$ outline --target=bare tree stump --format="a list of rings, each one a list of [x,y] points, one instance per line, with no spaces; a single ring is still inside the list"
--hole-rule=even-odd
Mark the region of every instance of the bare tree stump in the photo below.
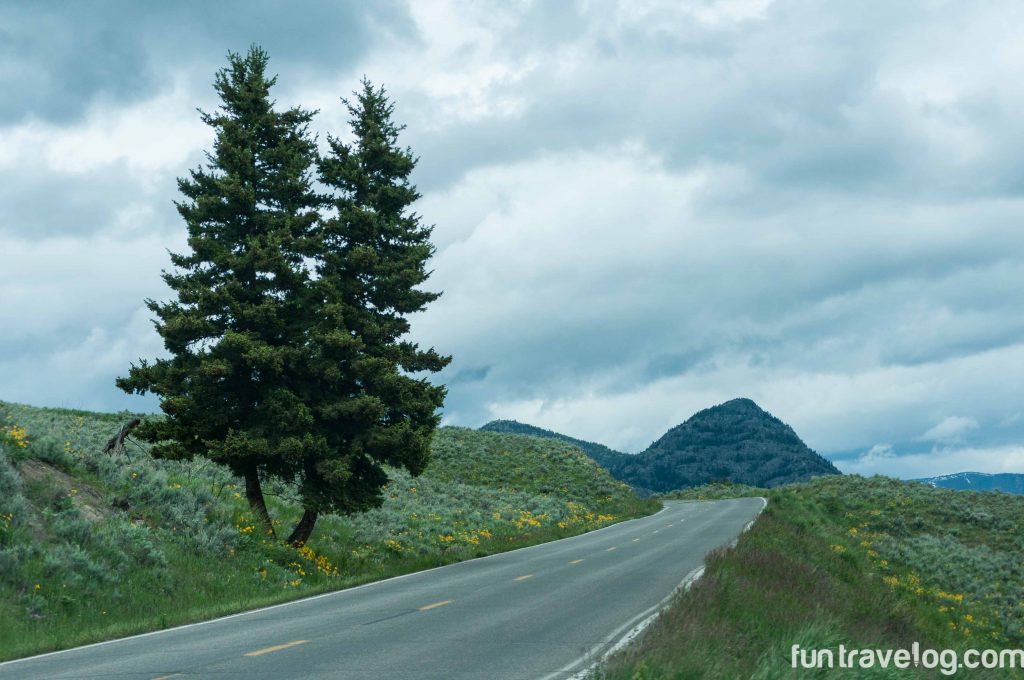
[[[117,434],[110,438],[104,447],[103,452],[111,455],[123,453],[127,455],[125,447],[125,441],[131,431],[142,422],[140,419],[136,418],[121,426]]]

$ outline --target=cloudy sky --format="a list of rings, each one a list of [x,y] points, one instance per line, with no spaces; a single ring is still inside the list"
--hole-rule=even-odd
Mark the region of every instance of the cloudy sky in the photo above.
[[[635,452],[701,408],[745,395],[792,425],[808,444],[849,471],[909,477],[965,470],[1024,472],[1024,157],[1023,4],[1015,2],[718,0],[317,2],[281,3],[0,2],[0,400],[102,410],[155,409],[154,399],[126,396],[112,384],[133,360],[162,352],[142,300],[169,296],[158,275],[185,241],[175,180],[200,162],[213,137],[195,111],[217,106],[211,80],[228,53],[258,43],[270,52],[278,103],[319,109],[318,134],[345,134],[341,102],[364,74],[390,91],[408,143],[421,158],[414,178],[424,196],[416,208],[436,228],[432,286],[445,296],[415,321],[415,338],[455,357],[441,378],[449,387],[445,422],[475,427],[493,418],[514,418]]]

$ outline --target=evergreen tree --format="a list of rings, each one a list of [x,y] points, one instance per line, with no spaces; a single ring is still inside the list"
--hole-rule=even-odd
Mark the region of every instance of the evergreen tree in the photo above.
[[[441,295],[417,288],[430,276],[425,267],[434,250],[429,239],[432,232],[409,207],[420,195],[408,180],[416,162],[410,150],[398,147],[398,133],[405,128],[392,122],[393,107],[382,89],[376,89],[365,79],[354,101],[345,100],[355,141],[350,144],[329,136],[330,155],[320,160],[320,181],[331,190],[334,215],[317,226],[317,274],[315,287],[320,305],[311,338],[309,400],[315,403],[315,435],[326,443],[325,455],[305,459],[300,489],[306,512],[289,541],[306,541],[320,511],[351,512],[379,506],[386,475],[382,465],[401,466],[417,475],[428,461],[432,436],[446,390],[413,374],[440,371],[451,359],[402,339],[409,331],[408,315],[422,310]]]
[[[187,224],[189,253],[170,255],[176,270],[162,275],[178,299],[169,303],[146,302],[158,319],[154,324],[172,358],[134,364],[127,378],[117,379],[118,386],[129,392],[160,394],[164,419],[149,419],[139,428],[138,435],[153,444],[154,457],[187,460],[199,455],[223,464],[245,480],[246,498],[270,534],[274,531],[262,494],[261,477],[272,475],[292,479],[300,472],[303,459],[323,449],[324,440],[311,434],[313,415],[301,384],[314,293],[307,259],[312,253],[314,230],[323,199],[311,189],[317,149],[307,130],[313,113],[297,108],[277,112],[269,93],[276,80],[266,76],[267,54],[255,46],[244,56],[229,53],[229,66],[217,72],[214,86],[222,101],[216,113],[201,113],[202,120],[215,130],[214,153],[207,153],[207,163],[177,183],[186,200],[175,205]]]
[[[216,132],[215,151],[178,186],[187,199],[176,205],[188,228],[190,253],[170,255],[176,271],[163,274],[178,299],[164,304],[146,300],[171,358],[139,362],[117,384],[127,392],[159,394],[165,418],[145,421],[138,429],[139,436],[153,443],[152,455],[176,460],[202,456],[225,465],[245,480],[246,498],[270,535],[275,532],[263,498],[261,481],[272,477],[296,484],[305,512],[287,542],[301,544],[307,541],[321,512],[355,512],[380,505],[387,477],[383,465],[402,466],[417,475],[425,467],[446,389],[414,374],[441,370],[451,359],[402,339],[410,330],[407,315],[421,310],[440,295],[417,288],[427,280],[426,262],[433,253],[430,231],[408,207],[420,196],[408,181],[417,159],[396,144],[401,128],[392,122],[393,105],[367,81],[349,108],[355,141],[350,145],[329,137],[330,155],[320,160],[307,128],[313,113],[297,108],[278,113],[268,95],[276,79],[266,77],[267,54],[254,46],[245,57],[229,53],[229,67],[216,73],[215,88],[223,101],[217,113],[201,115]],[[313,191],[311,171],[319,159],[319,178],[331,193],[322,196]]]

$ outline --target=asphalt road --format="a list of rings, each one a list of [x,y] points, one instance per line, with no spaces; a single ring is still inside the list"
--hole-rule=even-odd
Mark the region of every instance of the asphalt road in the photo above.
[[[731,542],[764,506],[761,498],[708,502],[669,502],[661,512],[583,535],[216,620],[0,664],[0,678],[99,679],[242,678],[246,680],[333,678],[347,680],[376,678],[405,679],[556,680],[579,674],[656,611],[667,596],[700,567],[708,551]]]

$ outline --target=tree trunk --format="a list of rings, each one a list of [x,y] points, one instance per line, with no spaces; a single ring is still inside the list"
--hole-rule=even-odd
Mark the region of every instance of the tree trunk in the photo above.
[[[274,530],[272,521],[266,506],[261,486],[257,469],[254,467],[245,473],[246,491],[246,497],[250,506],[263,525],[268,535],[276,539],[276,534]]]
[[[318,517],[318,512],[307,508],[304,513],[301,519],[289,537],[287,541],[290,544],[297,547],[305,544],[311,535]]]

